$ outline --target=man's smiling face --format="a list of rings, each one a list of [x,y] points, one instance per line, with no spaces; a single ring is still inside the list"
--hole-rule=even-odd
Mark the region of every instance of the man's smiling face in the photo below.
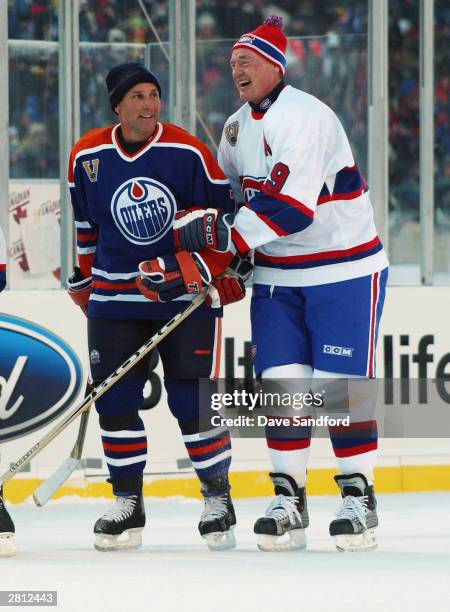
[[[115,108],[120,120],[122,133],[125,140],[129,142],[138,142],[148,139],[155,131],[157,123],[159,119],[161,107],[161,102],[158,89],[153,83],[145,83],[139,83],[129,89],[117,106]]]
[[[232,77],[241,99],[255,104],[263,100],[274,88],[278,84],[282,77],[280,69],[276,66],[253,51],[242,48],[237,48],[232,53],[230,63],[232,71]]]

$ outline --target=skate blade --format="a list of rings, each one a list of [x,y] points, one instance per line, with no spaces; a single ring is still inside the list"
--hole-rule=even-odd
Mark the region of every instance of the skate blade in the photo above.
[[[307,543],[305,531],[304,529],[295,529],[289,531],[281,536],[276,536],[264,534],[258,534],[257,545],[260,550],[265,552],[299,550],[306,548]]]
[[[235,548],[236,544],[234,533],[234,527],[231,527],[229,531],[225,532],[213,532],[202,536],[206,541],[209,550],[214,551],[219,551],[230,550]]]
[[[17,551],[16,547],[12,539],[14,535],[13,533],[2,533],[0,536],[0,557],[4,558],[7,557],[12,557],[16,555]]]
[[[336,547],[339,552],[363,552],[375,550],[377,548],[377,544],[375,536],[375,529],[368,529],[360,534],[343,534],[334,536],[335,543]]]
[[[142,534],[143,528],[135,528],[133,529],[125,530],[122,534],[118,535],[102,534],[95,534],[96,536],[94,546],[96,550],[104,552],[120,550],[138,549],[142,544]]]

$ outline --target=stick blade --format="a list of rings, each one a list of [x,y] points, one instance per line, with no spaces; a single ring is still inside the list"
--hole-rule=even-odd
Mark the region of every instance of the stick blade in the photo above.
[[[75,458],[69,457],[54,473],[54,474],[40,484],[34,492],[33,497],[35,504],[40,507],[44,506],[52,496],[66,481],[70,476],[80,465],[81,461]]]

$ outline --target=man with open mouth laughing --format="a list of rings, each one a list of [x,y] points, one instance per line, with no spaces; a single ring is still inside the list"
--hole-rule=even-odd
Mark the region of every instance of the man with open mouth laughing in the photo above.
[[[374,531],[378,523],[372,478],[377,446],[377,426],[370,397],[350,395],[350,378],[359,378],[369,390],[368,379],[375,377],[375,350],[387,279],[388,260],[375,228],[367,185],[356,164],[345,132],[335,113],[317,98],[285,83],[287,41],[280,16],[272,15],[254,30],[241,36],[233,46],[230,64],[234,83],[245,104],[226,121],[217,159],[230,182],[240,209],[236,214],[190,213],[174,223],[177,243],[188,250],[208,245],[219,252],[229,250],[244,256],[254,251],[254,280],[251,309],[252,351],[256,373],[273,384],[281,379],[295,382],[297,392],[309,391],[311,384],[327,390],[324,400],[333,396],[335,408],[351,407],[349,427],[329,427],[332,444],[340,474],[335,477],[343,502],[328,530],[339,550],[370,550],[376,546]],[[311,429],[266,427],[267,443],[273,467],[272,480],[276,496],[254,527],[261,550],[304,549],[308,516],[305,487]]]

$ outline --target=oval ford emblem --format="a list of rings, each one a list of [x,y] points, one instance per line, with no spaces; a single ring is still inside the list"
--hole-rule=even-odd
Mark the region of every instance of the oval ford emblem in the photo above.
[[[75,353],[66,342],[50,331],[30,321],[0,313],[0,442],[17,438],[33,431],[52,421],[65,411],[76,397],[80,389],[82,378],[81,364]]]

